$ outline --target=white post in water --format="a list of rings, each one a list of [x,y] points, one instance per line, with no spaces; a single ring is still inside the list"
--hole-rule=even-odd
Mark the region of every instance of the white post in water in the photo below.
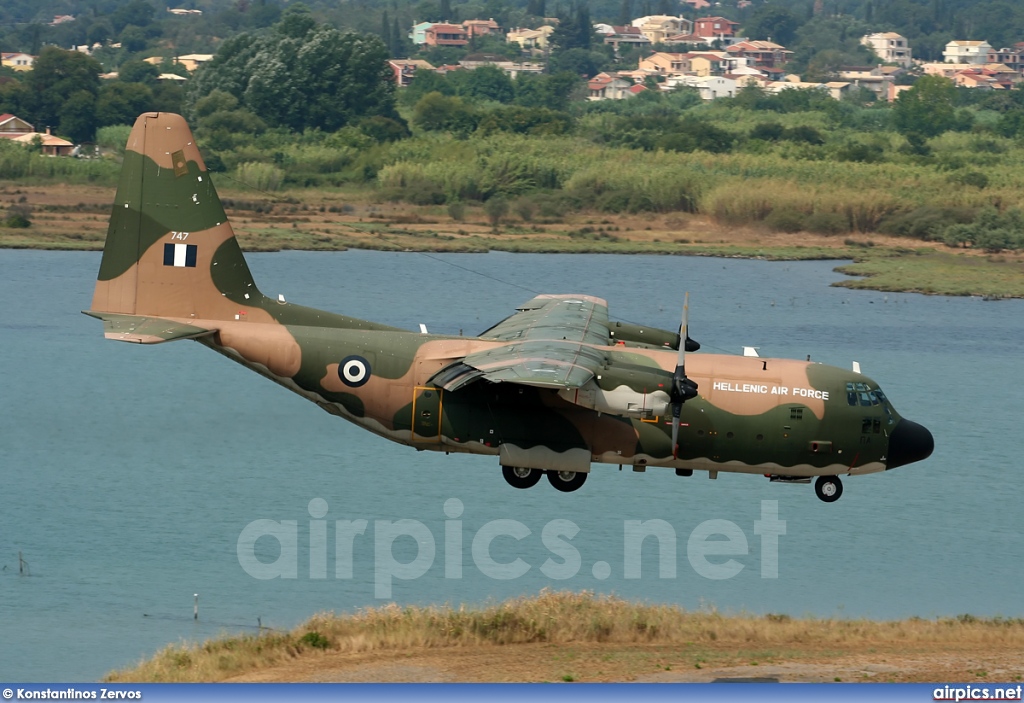
[[[198,620],[198,593],[194,593],[194,620]]]

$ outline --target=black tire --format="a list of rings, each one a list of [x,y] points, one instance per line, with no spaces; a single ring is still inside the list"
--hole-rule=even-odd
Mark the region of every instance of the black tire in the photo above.
[[[841,480],[836,476],[820,476],[816,481],[814,487],[815,492],[818,498],[824,502],[829,503],[837,501],[841,496],[843,492],[843,486]]]
[[[519,489],[526,489],[534,486],[539,482],[543,473],[541,470],[518,467],[506,466],[502,466],[503,477],[509,485]]]
[[[552,486],[558,490],[564,492],[572,492],[578,490],[585,482],[588,474],[584,472],[558,471],[546,471],[548,479]]]

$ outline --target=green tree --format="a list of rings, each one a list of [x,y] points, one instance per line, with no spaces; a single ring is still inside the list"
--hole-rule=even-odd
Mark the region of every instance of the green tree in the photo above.
[[[763,5],[753,12],[743,28],[746,35],[755,40],[770,40],[782,45],[789,45],[796,36],[796,32],[802,22],[789,10],[779,5],[773,4]]]
[[[187,108],[193,106],[216,89],[232,94],[242,105],[269,125],[300,131],[311,128],[333,131],[371,115],[396,117],[394,85],[391,69],[387,64],[388,52],[381,38],[345,32],[319,25],[302,9],[293,5],[272,32],[258,36],[244,34],[224,43],[213,60],[201,68],[190,81],[186,93]]]
[[[92,141],[98,126],[95,115],[96,100],[95,95],[87,90],[80,90],[71,94],[60,108],[58,132],[72,141],[78,143]]]
[[[89,115],[87,120],[80,114],[87,102],[92,105],[99,90],[102,67],[98,61],[82,53],[62,50],[56,47],[44,47],[27,78],[28,97],[29,119],[40,132],[47,126],[55,127],[64,123],[73,124],[76,140],[83,141],[90,140],[95,126],[92,122],[93,116]],[[73,95],[77,97],[67,112],[65,111]],[[69,130],[61,127],[63,134],[72,134]],[[87,101],[80,93],[89,95]]]
[[[525,107],[542,107],[558,111],[567,111],[572,92],[581,84],[580,76],[565,72],[546,76],[533,76],[523,73],[519,74],[515,82],[516,92],[515,103]]]
[[[128,25],[120,33],[119,40],[124,50],[133,53],[139,52],[146,48],[147,44],[146,36],[144,32],[140,27],[133,25]]]
[[[119,8],[111,14],[110,20],[115,32],[119,33],[129,25],[140,28],[148,26],[153,20],[155,9],[152,5],[144,0],[133,0]]]
[[[954,128],[957,123],[957,116],[954,107],[956,92],[953,82],[949,79],[939,76],[922,76],[911,89],[901,92],[893,106],[893,123],[898,132],[904,134],[917,133],[927,137],[933,137]]]
[[[482,66],[474,70],[456,73],[463,74],[459,94],[478,99],[491,100],[502,103],[510,103],[514,99],[515,93],[513,84],[507,73],[495,66]]]
[[[122,82],[131,83],[143,83],[151,86],[155,85],[160,74],[160,69],[156,66],[150,63],[139,60],[130,60],[123,63],[118,69],[118,80]]]
[[[133,124],[134,120],[143,112],[153,109],[153,91],[146,85],[139,83],[130,83],[118,81],[112,81],[102,87],[96,100],[95,109],[95,118],[97,126],[102,126],[124,124]]]
[[[475,112],[458,97],[445,96],[436,92],[425,95],[416,105],[413,112],[413,124],[419,128],[428,131],[449,131],[461,136],[467,135],[476,129],[478,118]]]

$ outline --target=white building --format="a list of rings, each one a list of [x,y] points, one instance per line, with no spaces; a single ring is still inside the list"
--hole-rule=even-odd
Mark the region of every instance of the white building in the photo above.
[[[894,32],[882,32],[863,36],[861,40],[861,44],[869,47],[882,59],[883,63],[894,63],[906,68],[911,67],[911,51],[907,39]]]
[[[972,40],[954,40],[947,44],[943,53],[945,63],[971,64],[982,65],[988,63],[988,55],[993,49],[987,42]]]

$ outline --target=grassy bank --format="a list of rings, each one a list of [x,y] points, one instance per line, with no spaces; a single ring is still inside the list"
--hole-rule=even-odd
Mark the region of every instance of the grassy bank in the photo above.
[[[982,647],[987,650],[1012,651],[1024,648],[1024,620],[980,619],[966,615],[951,619],[883,621],[794,618],[784,615],[725,615],[712,611],[686,611],[676,606],[637,603],[591,593],[541,591],[540,595],[482,607],[402,607],[392,604],[347,615],[319,614],[289,633],[275,632],[227,637],[193,645],[172,645],[135,667],[110,673],[106,681],[219,681],[271,667],[310,666],[314,669],[331,666],[331,658],[372,654],[377,659],[413,652],[453,653],[484,648],[555,644],[558,649],[596,645],[611,647],[606,652],[657,647],[660,656],[692,668],[740,662],[783,661],[815,654],[833,656],[870,651],[931,652]]]
[[[262,252],[288,250],[338,251],[353,248],[398,251],[447,252],[584,253],[678,255],[777,260],[855,260],[840,270],[856,277],[836,283],[846,287],[952,295],[981,295],[997,297],[1024,297],[1024,253],[985,254],[972,249],[952,249],[938,243],[923,243],[896,236],[816,234],[812,232],[776,232],[765,226],[723,225],[711,216],[682,213],[610,213],[585,210],[544,217],[539,212],[508,214],[495,225],[482,205],[467,203],[455,211],[444,205],[416,205],[382,199],[379,192],[362,188],[311,188],[287,191],[271,197],[225,187],[221,193],[243,249]],[[28,209],[32,225],[24,228],[0,227],[0,247],[56,250],[101,250],[114,191],[109,187],[91,185],[31,185],[0,182],[0,201]]]

